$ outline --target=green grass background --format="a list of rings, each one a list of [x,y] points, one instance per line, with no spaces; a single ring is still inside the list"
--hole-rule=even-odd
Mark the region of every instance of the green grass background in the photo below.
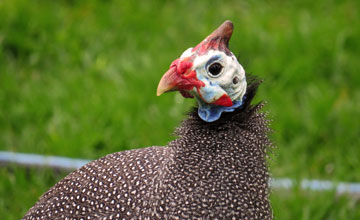
[[[341,1],[327,0],[267,1],[263,0],[241,1],[185,1],[136,1],[14,0],[8,1],[0,0],[0,150],[93,159],[118,151],[154,145],[164,145],[173,138],[171,134],[173,130],[185,116],[186,111],[194,104],[194,100],[185,100],[177,93],[155,96],[158,81],[171,62],[187,48],[194,46],[225,20],[230,18],[236,26],[230,46],[247,71],[264,79],[256,100],[266,100],[274,131],[272,138],[278,147],[271,156],[269,163],[273,177],[309,178],[326,179],[336,181],[360,181],[360,14],[360,2],[356,0]],[[273,191],[271,199],[276,219],[360,219],[360,201],[353,197],[339,196],[332,192],[315,193],[296,189],[286,191]],[[0,168],[0,219],[19,219],[49,187],[66,175],[66,172],[10,166]]]

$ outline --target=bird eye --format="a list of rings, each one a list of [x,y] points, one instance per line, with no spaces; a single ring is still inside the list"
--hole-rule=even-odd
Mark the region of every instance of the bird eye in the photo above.
[[[214,62],[216,63],[211,64],[208,69],[209,73],[213,76],[218,76],[221,72],[223,67],[220,63]]]

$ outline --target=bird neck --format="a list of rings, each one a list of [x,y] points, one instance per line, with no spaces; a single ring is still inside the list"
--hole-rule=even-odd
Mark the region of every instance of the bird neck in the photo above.
[[[204,122],[197,114],[196,109],[190,113],[188,118],[183,122],[181,127],[176,130],[179,137],[168,145],[173,148],[175,153],[175,159],[185,162],[198,161],[197,166],[201,165],[201,162],[208,161],[215,161],[218,157],[222,160],[220,164],[233,166],[236,160],[238,165],[256,162],[260,162],[262,169],[267,170],[265,160],[267,150],[271,144],[270,140],[268,139],[267,134],[270,130],[267,125],[268,121],[263,113],[258,111],[264,106],[261,104],[256,106],[248,106],[248,108],[237,110],[233,112],[223,114],[221,119],[212,123]]]

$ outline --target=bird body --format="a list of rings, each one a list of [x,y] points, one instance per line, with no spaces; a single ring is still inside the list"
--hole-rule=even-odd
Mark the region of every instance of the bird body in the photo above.
[[[241,96],[241,106],[229,111],[224,111],[220,119],[210,123],[202,119],[199,113],[199,109],[193,109],[175,133],[178,137],[162,148],[158,146],[114,153],[89,163],[78,170],[70,174],[45,193],[22,219],[30,219],[272,219],[272,213],[269,201],[268,178],[268,172],[266,164],[266,155],[268,147],[272,145],[266,135],[269,131],[264,113],[259,112],[263,104],[252,106],[251,102],[259,84],[256,80],[247,85],[246,94]],[[188,83],[185,87],[178,86],[178,90],[185,89],[196,91],[196,86],[190,87]],[[183,90],[187,97],[199,95]],[[171,89],[165,81],[161,90]]]
[[[165,147],[154,147],[114,153],[92,162],[88,164],[66,177],[43,195],[39,202],[31,209],[24,219],[36,219],[42,215],[46,219],[71,219],[75,216],[79,219],[270,219],[272,215],[268,198],[268,176],[265,159],[267,146],[271,145],[266,136],[268,130],[263,113],[254,112],[261,108],[257,106],[246,110],[226,114],[227,120],[216,124],[206,124],[193,111],[176,133],[180,136]]]

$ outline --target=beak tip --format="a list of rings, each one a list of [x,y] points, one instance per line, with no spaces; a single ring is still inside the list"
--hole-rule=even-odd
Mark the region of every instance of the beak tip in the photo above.
[[[168,91],[172,88],[168,86],[170,85],[168,85],[164,84],[164,81],[161,81],[158,86],[157,90],[156,95],[159,96]]]
[[[172,68],[163,75],[158,85],[157,90],[157,96],[159,96],[163,94],[164,93],[176,90],[176,86],[177,82],[176,81],[178,77],[174,69]]]

